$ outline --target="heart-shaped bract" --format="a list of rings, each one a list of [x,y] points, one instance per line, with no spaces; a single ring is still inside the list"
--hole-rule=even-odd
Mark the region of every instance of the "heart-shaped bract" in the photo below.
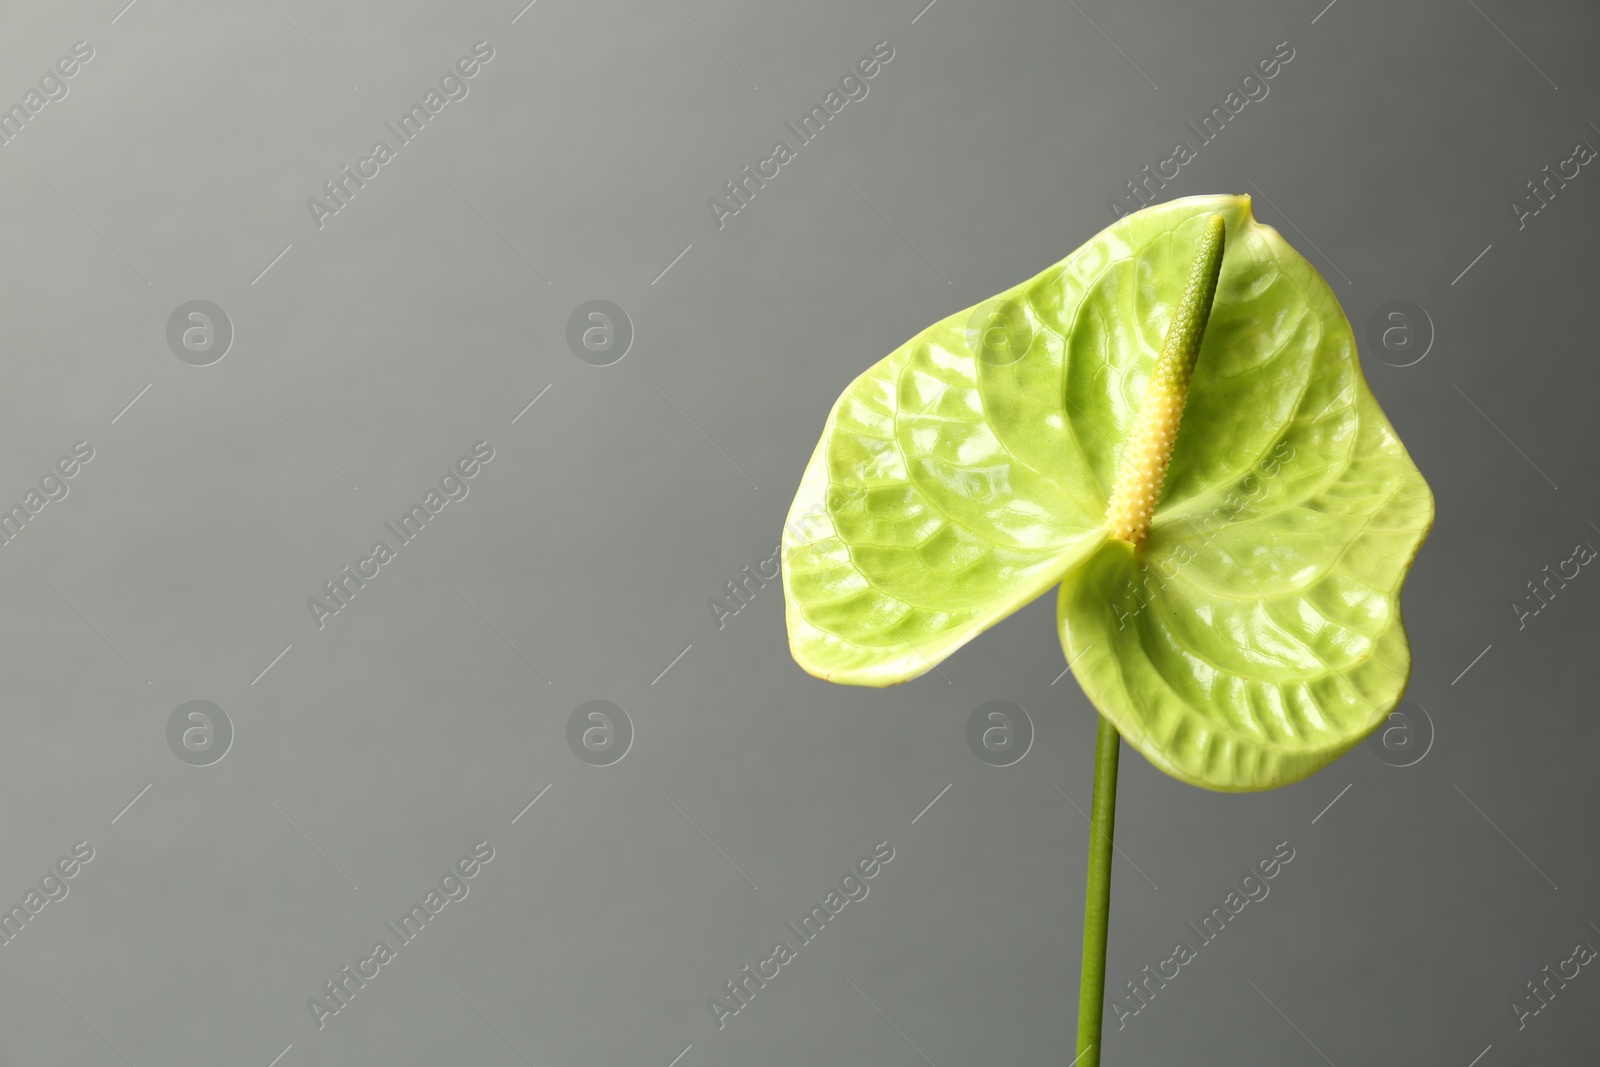
[[[1059,581],[1058,624],[1066,657],[1091,702],[1145,758],[1178,779],[1217,790],[1263,790],[1303,778],[1337,758],[1383,721],[1405,690],[1411,659],[1400,613],[1400,585],[1433,519],[1433,495],[1364,382],[1350,325],[1324,279],[1274,229],[1254,221],[1248,196],[1204,196],[1172,201],[1123,218],[1038,276],[929,327],[858,377],[837,401],[803,475],[783,536],[783,571],[791,651],[807,672],[834,682],[880,686],[914,678]],[[1226,250],[1166,478],[1146,536],[1137,545],[1107,530],[1107,505],[1152,373],[1208,224],[1218,214],[1225,224]]]

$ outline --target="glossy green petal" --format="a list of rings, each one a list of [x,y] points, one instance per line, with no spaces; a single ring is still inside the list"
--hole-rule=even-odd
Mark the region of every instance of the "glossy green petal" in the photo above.
[[[1276,231],[1253,221],[1247,196],[1180,199],[1124,218],[1038,277],[927,329],[857,379],[837,402],[802,480],[783,540],[791,650],[808,672],[836,681],[882,686],[918,675],[1059,580],[1061,636],[1069,661],[1090,699],[1148,759],[1182,780],[1217,789],[1264,789],[1304,777],[1340,755],[1384,719],[1405,688],[1410,656],[1399,614],[1399,586],[1433,518],[1432,495],[1363,382],[1349,325],[1325,281]],[[1105,507],[1118,459],[1185,280],[1205,218],[1223,214],[1228,238],[1217,292],[1162,497],[1145,542],[1137,548],[1105,534]]]

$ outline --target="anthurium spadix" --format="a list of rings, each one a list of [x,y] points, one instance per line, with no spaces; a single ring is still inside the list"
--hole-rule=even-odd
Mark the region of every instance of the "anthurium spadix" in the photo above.
[[[809,673],[834,682],[881,687],[919,676],[992,625],[1059,583],[1058,626],[1068,663],[1097,710],[1149,761],[1182,781],[1217,790],[1263,790],[1304,778],[1339,757],[1383,721],[1401,697],[1411,669],[1400,609],[1400,585],[1434,517],[1431,492],[1364,381],[1351,328],[1328,284],[1275,230],[1254,220],[1248,196],[1182,198],[1123,218],[1035,277],[927,328],[854,380],[835,405],[804,474],[783,535],[783,573],[792,655]]]

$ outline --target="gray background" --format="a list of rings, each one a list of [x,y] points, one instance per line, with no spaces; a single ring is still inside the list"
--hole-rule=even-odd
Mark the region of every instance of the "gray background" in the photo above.
[[[1094,714],[1063,666],[1047,596],[912,684],[885,691],[826,686],[792,664],[775,583],[719,630],[706,601],[770,552],[829,405],[851,378],[924,325],[1042,270],[1111,221],[1110,199],[1285,39],[1296,56],[1161,195],[1244,191],[1331,282],[1357,330],[1371,385],[1437,494],[1438,520],[1405,590],[1416,667],[1409,694],[1437,731],[1421,763],[1394,768],[1365,745],[1314,778],[1270,794],[1219,795],[1184,786],[1124,752],[1108,979],[1113,991],[1157,960],[1282,840],[1297,856],[1201,957],[1105,1045],[1109,1064],[1590,1064],[1600,1055],[1593,967],[1519,1031],[1510,1001],[1582,938],[1600,946],[1593,688],[1600,580],[1586,570],[1522,629],[1510,604],[1596,530],[1594,255],[1600,177],[1589,166],[1520,231],[1508,201],[1582,139],[1599,145],[1594,7],[1580,2],[1000,2],[740,4],[709,0],[419,4],[74,0],[0,14],[0,103],[17,102],[78,39],[96,54],[1,152],[0,503],[11,504],[80,439],[96,456],[0,555],[4,773],[0,778],[0,903],[10,906],[77,840],[96,856],[0,955],[0,1059],[9,1064],[638,1064],[1046,1064],[1072,1057],[1090,778]],[[400,557],[319,631],[305,604],[480,439],[496,457]],[[320,1031],[307,1002],[480,839],[497,850],[470,888]],[[897,851],[870,888],[720,1032],[706,1005],[880,839]],[[882,39],[896,51],[869,89],[720,232],[705,204]],[[496,50],[469,89],[320,230],[305,204],[480,39]],[[993,768],[966,747],[967,716],[993,698],[1024,706],[1038,735],[1021,763]],[[625,760],[597,769],[568,750],[568,715],[596,697],[624,707],[637,733]],[[596,297],[623,307],[637,334],[626,359],[594,368],[567,349],[567,317]],[[1397,369],[1366,344],[1367,317],[1392,298],[1420,304],[1437,334],[1425,360]],[[192,698],[220,704],[237,733],[225,759],[195,768],[168,750],[166,720]],[[191,367],[167,348],[168,315],[197,297],[222,306],[237,335],[221,362]]]

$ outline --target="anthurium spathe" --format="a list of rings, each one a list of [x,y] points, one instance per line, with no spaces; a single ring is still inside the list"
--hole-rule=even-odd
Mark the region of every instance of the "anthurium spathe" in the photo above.
[[[783,536],[783,569],[791,652],[809,673],[836,682],[880,687],[919,676],[989,627],[1059,583],[1059,636],[1077,679],[1100,712],[1153,764],[1188,783],[1220,790],[1262,790],[1303,778],[1337,758],[1383,721],[1403,694],[1411,662],[1399,605],[1401,583],[1434,517],[1431,492],[1363,380],[1351,327],[1327,283],[1274,229],[1255,221],[1247,195],[1181,198],[1125,217],[1034,278],[927,328],[854,380],[836,403],[804,474]],[[1203,263],[1217,267],[1186,365],[1164,380],[1156,369]],[[1135,531],[1126,504],[1138,457],[1162,463]],[[1213,263],[1204,248],[1211,232],[1220,238]]]

